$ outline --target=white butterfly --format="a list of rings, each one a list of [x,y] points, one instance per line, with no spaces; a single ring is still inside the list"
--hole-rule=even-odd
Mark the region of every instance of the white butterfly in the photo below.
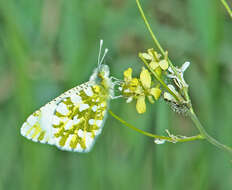
[[[21,134],[27,138],[36,142],[45,143],[56,146],[62,150],[80,152],[89,152],[94,144],[97,136],[101,133],[106,117],[109,101],[114,95],[114,84],[110,76],[109,66],[102,64],[104,58],[108,51],[106,48],[101,59],[100,59],[103,42],[101,39],[100,43],[100,47],[98,59],[98,67],[95,69],[88,82],[75,87],[69,90],[45,105],[28,117],[21,127]]]

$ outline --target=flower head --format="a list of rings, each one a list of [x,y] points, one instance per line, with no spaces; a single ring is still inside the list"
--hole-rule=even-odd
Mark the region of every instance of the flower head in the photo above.
[[[161,59],[161,55],[157,53],[157,52],[152,49],[148,49],[147,52],[148,53],[142,53],[143,58],[149,61],[149,65],[151,68],[152,69],[160,76],[162,72],[162,71],[166,71],[168,69],[169,65],[167,59],[167,52],[165,58],[163,59]]]
[[[136,105],[136,109],[138,113],[142,114],[142,113],[146,112],[146,97],[147,97],[150,103],[154,103],[154,99],[156,100],[160,97],[161,93],[161,91],[158,86],[153,87],[151,77],[151,75],[149,71],[143,67],[141,72],[140,74],[140,78],[133,78],[132,75],[132,69],[130,68],[124,71],[124,82],[122,86],[122,90],[123,96],[127,98],[127,103],[131,102],[134,98],[137,102]]]

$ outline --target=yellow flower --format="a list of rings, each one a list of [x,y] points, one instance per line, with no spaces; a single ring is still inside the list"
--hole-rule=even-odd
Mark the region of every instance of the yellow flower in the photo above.
[[[124,83],[122,86],[122,90],[123,96],[127,98],[127,103],[131,102],[134,99],[136,99],[136,109],[139,114],[146,112],[146,104],[145,100],[147,96],[149,102],[154,103],[154,99],[156,100],[160,97],[161,93],[161,91],[158,86],[152,88],[152,81],[150,72],[145,68],[143,67],[141,72],[140,74],[140,78],[133,78],[132,75],[132,69],[130,68],[124,71]]]
[[[127,96],[131,96],[134,92],[135,93],[137,86],[138,88],[139,82],[137,78],[132,78],[132,68],[128,68],[128,69],[124,71],[124,80],[125,82],[123,86],[123,93],[127,95]]]
[[[146,108],[145,97],[147,96],[150,103],[154,103],[154,100],[155,99],[156,100],[160,97],[161,93],[161,91],[158,87],[152,88],[151,87],[151,75],[149,71],[143,67],[141,72],[140,75],[140,79],[143,89],[143,93],[140,93],[140,94],[137,99],[136,108],[138,112],[138,113],[142,114],[142,113],[146,112]],[[154,97],[155,98],[153,99],[152,97]]]
[[[160,59],[161,55],[157,53],[157,52],[152,49],[148,49],[147,53],[142,53],[143,58],[150,61],[149,66],[154,70],[159,73],[161,72],[161,70],[157,68],[160,68],[165,71],[166,70],[167,70],[169,66],[168,63],[167,58],[166,60],[167,55],[165,58],[166,59]]]

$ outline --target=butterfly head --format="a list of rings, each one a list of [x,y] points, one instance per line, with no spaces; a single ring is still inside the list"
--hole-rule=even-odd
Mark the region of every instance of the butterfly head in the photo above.
[[[98,77],[103,79],[104,78],[109,78],[110,73],[109,66],[105,64],[102,64],[97,68],[98,72]]]
[[[90,81],[94,81],[98,84],[101,84],[99,83],[103,84],[108,83],[110,80],[110,73],[109,66],[104,64],[102,64],[96,68],[90,78]]]

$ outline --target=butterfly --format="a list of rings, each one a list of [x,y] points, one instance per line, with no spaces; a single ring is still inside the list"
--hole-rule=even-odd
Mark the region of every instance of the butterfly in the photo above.
[[[103,43],[102,39],[100,42],[100,48],[98,58],[98,65],[93,72],[88,82],[79,85],[65,92],[30,115],[21,127],[21,134],[32,141],[54,145],[61,150],[79,152],[89,152],[93,146],[97,137],[98,137],[102,130],[106,118],[110,100],[114,95],[114,84],[110,75],[110,71],[108,66],[102,63],[109,49],[106,48],[101,59],[101,51]]]

